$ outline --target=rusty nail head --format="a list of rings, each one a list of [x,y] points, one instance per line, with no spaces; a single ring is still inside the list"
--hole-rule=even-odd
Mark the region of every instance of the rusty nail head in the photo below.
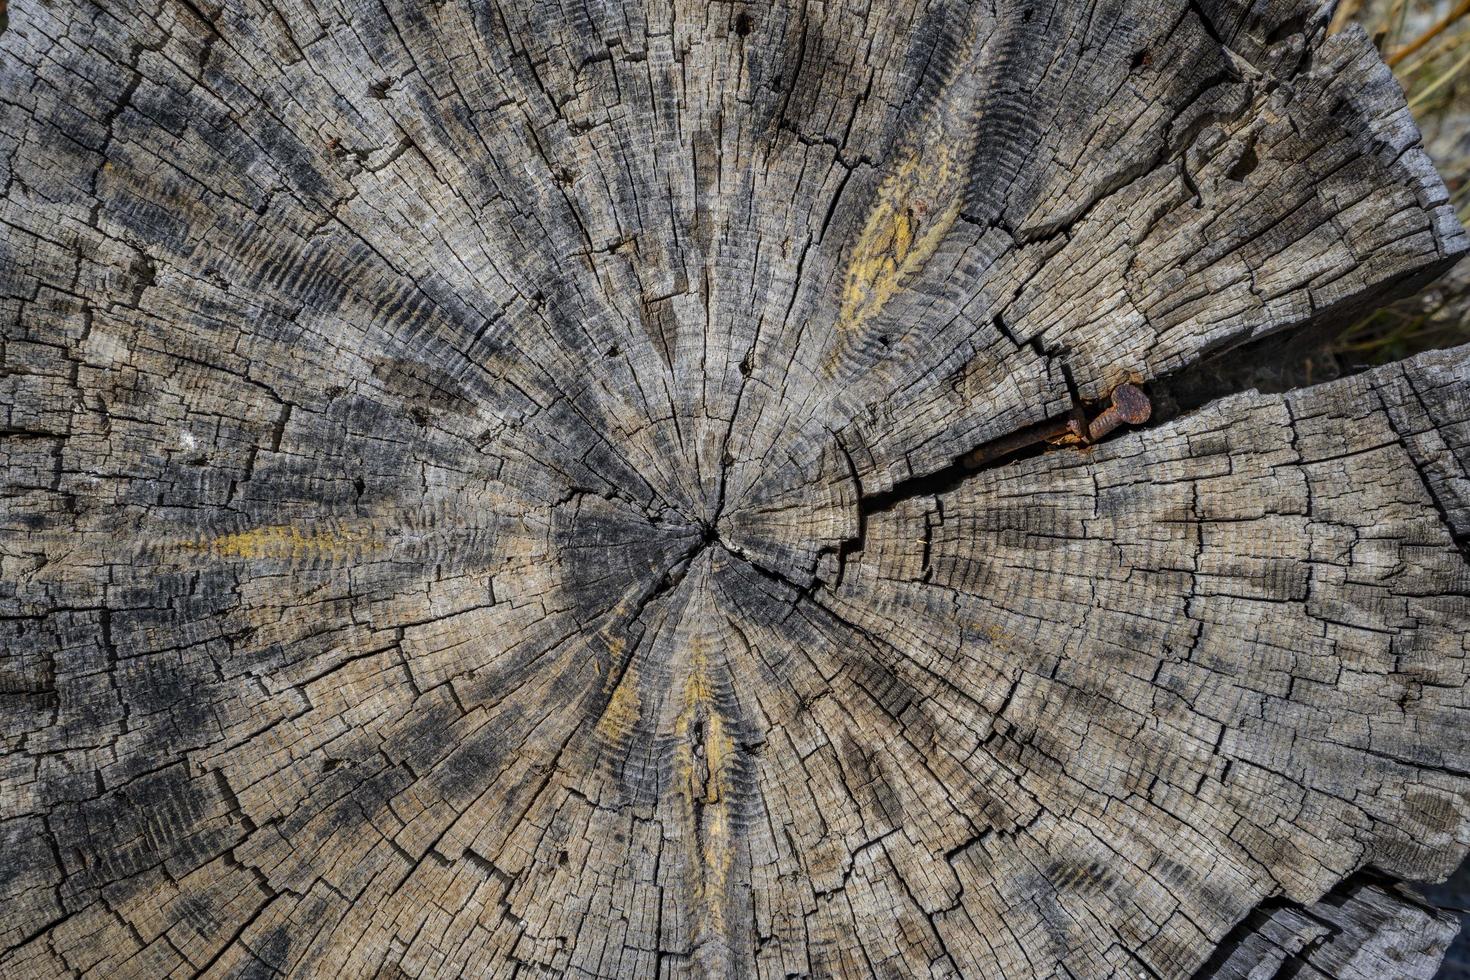
[[[1113,390],[1111,406],[1094,418],[1088,428],[1089,441],[1096,441],[1124,423],[1135,425],[1140,424],[1148,420],[1151,414],[1151,404],[1146,394],[1136,385],[1126,383]]]
[[[1151,414],[1151,402],[1145,393],[1136,385],[1125,383],[1117,388],[1112,394],[1112,407],[1118,414],[1122,421],[1132,425],[1142,424],[1148,420]]]

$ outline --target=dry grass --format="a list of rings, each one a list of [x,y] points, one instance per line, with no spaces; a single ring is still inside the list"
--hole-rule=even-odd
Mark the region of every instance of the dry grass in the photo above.
[[[1352,22],[1363,25],[1403,85],[1411,111],[1425,135],[1426,148],[1444,177],[1462,222],[1470,223],[1470,0],[1341,0],[1331,28],[1339,31]],[[1421,351],[1470,343],[1470,262],[1465,262],[1415,296],[1383,308],[1350,327],[1338,340],[1334,351],[1346,361],[1355,364],[1386,363]]]

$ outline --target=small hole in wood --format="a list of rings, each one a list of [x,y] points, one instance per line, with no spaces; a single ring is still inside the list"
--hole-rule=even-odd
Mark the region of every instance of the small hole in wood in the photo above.
[[[1231,181],[1243,182],[1259,166],[1259,159],[1254,143],[1248,145],[1239,160],[1231,168],[1226,175]]]

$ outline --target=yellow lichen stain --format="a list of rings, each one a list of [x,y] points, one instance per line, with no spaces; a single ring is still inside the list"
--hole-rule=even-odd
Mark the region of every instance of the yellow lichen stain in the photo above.
[[[905,279],[923,267],[957,219],[963,202],[964,166],[958,149],[951,141],[939,140],[926,147],[904,149],[894,169],[880,185],[876,200],[849,259],[843,283],[840,323],[844,333],[857,333],[874,320],[904,284]]]
[[[632,731],[640,719],[642,704],[638,689],[638,676],[634,667],[629,667],[618,681],[596,725],[597,734],[611,744],[621,744]],[[621,650],[614,650],[614,656],[620,656]]]
[[[715,705],[707,655],[703,642],[696,638],[691,644],[690,672],[682,693],[681,709],[674,726],[678,747],[676,772],[680,774],[679,791],[685,802],[687,816],[698,841],[703,872],[697,884],[695,898],[705,904],[708,914],[697,927],[721,937],[726,929],[726,900],[734,851],[730,825],[730,771],[735,746]]]
[[[327,522],[313,527],[294,525],[270,525],[183,543],[184,549],[208,553],[219,558],[256,560],[338,560],[350,558],[378,545],[378,539],[372,528],[347,526],[334,522]]]

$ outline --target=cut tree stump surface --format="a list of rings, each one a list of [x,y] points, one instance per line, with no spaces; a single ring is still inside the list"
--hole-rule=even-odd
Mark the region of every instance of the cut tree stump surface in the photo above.
[[[1454,927],[1394,883],[1445,876],[1470,847],[1470,347],[1279,395],[1251,391],[1079,439],[1122,383],[1188,389],[1192,371],[1270,334],[1340,322],[1446,269],[1468,246],[1391,76],[1361,32],[1326,35],[1330,6],[1292,0],[889,2],[259,3],[15,1],[0,47],[0,976],[1146,977],[1429,977]]]

